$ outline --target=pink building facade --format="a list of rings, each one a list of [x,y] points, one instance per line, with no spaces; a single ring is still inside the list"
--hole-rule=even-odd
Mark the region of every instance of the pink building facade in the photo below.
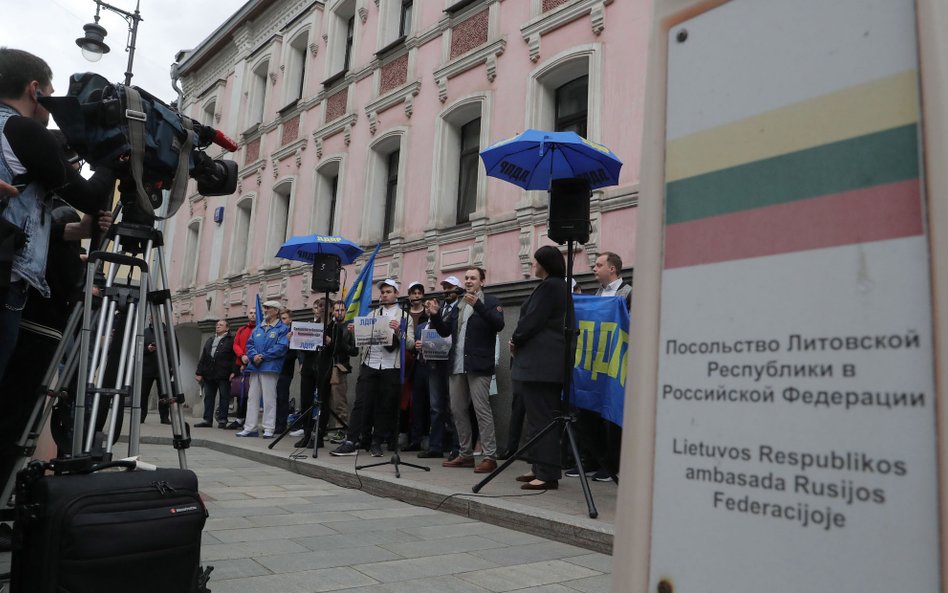
[[[517,304],[531,291],[530,260],[536,248],[551,241],[546,237],[547,193],[525,190],[486,176],[477,151],[528,128],[571,129],[610,148],[625,162],[619,185],[594,192],[591,202],[592,236],[574,260],[578,280],[591,288],[590,266],[599,251],[610,250],[622,256],[628,276],[635,262],[634,246],[647,40],[652,3],[617,0],[251,0],[200,46],[179,56],[186,113],[218,128],[238,140],[239,178],[237,193],[222,197],[201,197],[193,184],[188,202],[168,224],[170,282],[182,346],[197,353],[199,338],[219,317],[239,321],[256,295],[284,302],[292,310],[306,310],[311,305],[310,272],[304,264],[273,257],[286,237],[314,233],[339,234],[370,249],[381,242],[374,277],[393,277],[404,283],[417,280],[434,290],[442,278],[476,264],[487,269],[487,290],[501,297],[509,309],[507,335],[514,329]],[[361,259],[346,271],[350,283],[361,267]]]

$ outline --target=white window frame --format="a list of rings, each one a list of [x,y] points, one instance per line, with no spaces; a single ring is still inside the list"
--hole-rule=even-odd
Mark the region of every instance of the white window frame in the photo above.
[[[367,244],[387,241],[392,238],[402,236],[404,229],[404,217],[403,213],[405,188],[407,184],[408,161],[410,157],[408,153],[408,127],[400,127],[389,130],[374,141],[369,147],[366,161],[367,167],[365,199],[363,205],[362,227],[360,243]],[[398,182],[394,210],[393,230],[390,237],[383,237],[384,214],[378,206],[380,201],[384,201],[387,178],[387,156],[396,150],[399,150]]]
[[[266,107],[269,94],[268,89],[270,85],[269,73],[271,60],[269,54],[257,60],[249,70],[247,94],[247,113],[245,129],[249,129],[253,126],[263,124],[267,115]],[[264,70],[262,77],[260,73],[260,69]],[[262,79],[262,85],[258,84]]]
[[[555,121],[555,90],[563,84],[583,75],[589,75],[588,89],[587,130],[587,139],[597,142],[601,141],[601,95],[594,90],[602,88],[602,56],[601,45],[597,43],[577,46],[553,56],[539,64],[530,74],[527,85],[525,120],[525,129],[551,129]]]
[[[314,196],[310,227],[313,233],[320,234],[329,234],[329,225],[323,223],[328,216],[331,204],[331,189],[329,181],[334,175],[338,178],[336,190],[336,207],[332,224],[333,234],[339,235],[341,230],[342,212],[345,178],[345,155],[335,155],[325,158],[314,172]]]
[[[254,238],[253,234],[256,212],[255,204],[256,194],[251,193],[244,196],[235,202],[233,230],[231,237],[229,269],[229,275],[238,275],[246,273],[250,268],[249,253]],[[244,212],[250,212],[246,218],[247,226],[245,236],[241,237],[240,224]],[[242,253],[240,258],[234,257],[238,253]]]
[[[195,287],[197,280],[197,275],[199,263],[199,257],[203,226],[201,217],[195,217],[190,220],[186,227],[187,235],[185,247],[184,261],[181,284],[185,287]]]
[[[284,64],[286,64],[284,79],[283,94],[284,100],[282,105],[286,106],[304,98],[306,80],[311,69],[307,67],[309,65],[308,61],[310,33],[310,27],[307,26],[297,32],[286,45]],[[298,44],[302,38],[302,45]]]
[[[378,40],[376,51],[381,49],[396,41],[399,37],[399,31],[401,19],[402,0],[382,0],[379,4],[379,17],[377,38]],[[420,0],[415,0],[412,10],[411,20],[408,26],[409,30],[405,37],[411,36],[417,29],[416,24],[419,18]]]
[[[217,96],[215,95],[206,100],[201,107],[200,120],[203,124],[217,128],[216,116],[217,108]]]
[[[295,177],[286,177],[273,184],[268,212],[267,236],[265,241],[266,251],[264,258],[268,266],[278,266],[287,262],[281,258],[276,258],[276,253],[283,244],[293,234],[293,214],[295,203],[294,198],[297,184]],[[285,215],[281,216],[281,202],[285,195],[286,211]],[[281,233],[277,226],[281,224],[281,219],[286,222]],[[286,193],[282,191],[285,186],[287,188]]]
[[[353,70],[353,64],[357,53],[360,35],[358,35],[359,23],[356,0],[338,0],[330,5],[325,12],[327,27],[327,51],[325,76],[328,78],[337,74],[343,70],[345,55],[347,24],[350,17],[354,17],[356,24],[354,28],[349,70]]]
[[[490,127],[492,107],[492,94],[489,90],[466,95],[451,103],[440,112],[435,123],[435,142],[433,158],[432,185],[430,204],[429,226],[439,229],[450,228],[456,226],[457,208],[457,196],[459,180],[460,136],[460,127],[478,117],[481,117],[480,142],[481,151],[490,144]],[[486,198],[487,178],[482,161],[478,167],[477,192],[476,208],[471,215],[471,221],[486,216]]]

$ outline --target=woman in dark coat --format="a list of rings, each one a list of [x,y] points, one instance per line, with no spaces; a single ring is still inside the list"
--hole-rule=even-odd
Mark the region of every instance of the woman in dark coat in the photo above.
[[[565,282],[565,261],[561,252],[553,246],[543,246],[534,253],[533,272],[541,281],[521,307],[519,320],[509,344],[513,360],[511,374],[515,398],[521,398],[526,410],[527,436],[531,438],[554,420],[559,408],[563,383],[563,364],[566,346],[564,332],[564,325],[567,308],[567,288]],[[527,490],[556,489],[562,472],[559,463],[559,430],[547,433],[533,448],[531,457],[535,460],[531,473],[516,479],[525,483],[520,488]]]

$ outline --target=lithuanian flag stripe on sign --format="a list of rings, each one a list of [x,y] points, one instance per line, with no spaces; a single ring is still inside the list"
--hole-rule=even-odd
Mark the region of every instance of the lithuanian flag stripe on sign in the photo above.
[[[923,234],[919,177],[917,81],[914,70],[852,87],[672,140],[667,145],[665,268],[673,268]]]

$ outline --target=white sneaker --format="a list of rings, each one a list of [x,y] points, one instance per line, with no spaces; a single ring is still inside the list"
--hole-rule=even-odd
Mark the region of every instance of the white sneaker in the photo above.
[[[301,429],[296,429],[298,430],[294,430],[289,433],[289,436],[294,437],[299,437],[303,436],[305,430]]]
[[[274,438],[274,433],[270,431],[265,431],[263,434],[262,438],[266,439],[270,439]]]

